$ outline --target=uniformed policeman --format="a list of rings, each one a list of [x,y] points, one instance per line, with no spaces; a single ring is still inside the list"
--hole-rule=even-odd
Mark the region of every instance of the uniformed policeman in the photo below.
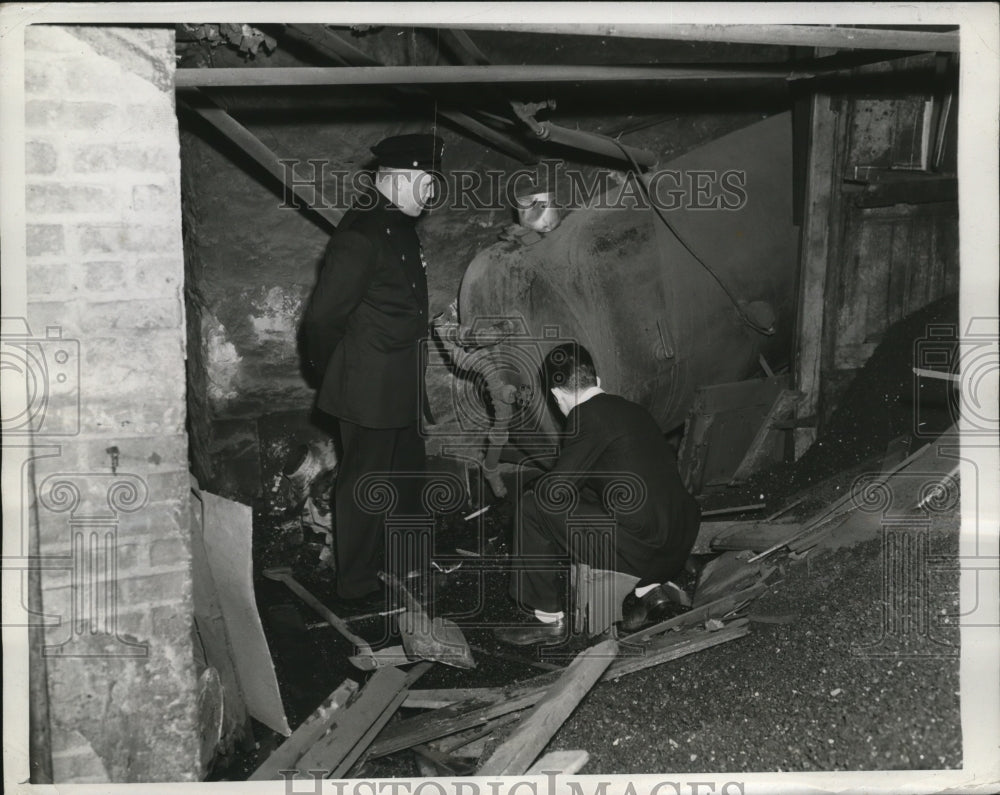
[[[440,138],[425,133],[388,137],[371,149],[378,161],[374,194],[348,210],[327,246],[318,280],[305,312],[302,329],[303,352],[318,385],[317,408],[338,420],[342,448],[335,494],[336,517],[337,589],[342,600],[362,600],[382,592],[377,573],[384,564],[385,536],[383,518],[359,508],[354,487],[368,473],[422,473],[425,468],[425,447],[417,427],[422,391],[419,344],[428,334],[428,298],[425,263],[414,223],[434,196],[433,172],[437,172],[443,148]],[[394,509],[401,513],[417,513],[419,506],[418,478],[401,476],[395,481],[399,500]]]

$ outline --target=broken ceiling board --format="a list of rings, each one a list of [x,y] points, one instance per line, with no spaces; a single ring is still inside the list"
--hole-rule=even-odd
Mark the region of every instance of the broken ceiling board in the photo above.
[[[250,714],[266,726],[285,736],[291,735],[281,699],[272,659],[257,610],[252,581],[252,511],[249,507],[207,492],[200,492],[203,509],[203,535],[205,554],[216,587],[219,604],[232,650],[232,658],[243,696]]]
[[[344,709],[350,700],[357,694],[359,687],[355,680],[347,679],[337,687],[291,735],[250,775],[248,780],[284,780],[281,771],[297,769],[299,758],[324,735],[340,710]]]
[[[748,634],[750,630],[749,623],[746,619],[738,619],[715,631],[689,629],[671,636],[651,642],[640,654],[620,657],[604,674],[601,680],[608,681],[683,657],[739,638]],[[627,650],[623,646],[623,654]]]
[[[589,753],[584,750],[567,750],[563,751],[552,751],[542,756],[526,771],[525,775],[571,775],[579,772],[589,760]]]
[[[556,682],[550,686],[543,698],[477,771],[477,775],[523,775],[581,701],[601,677],[618,654],[618,642],[612,638],[581,651]]]

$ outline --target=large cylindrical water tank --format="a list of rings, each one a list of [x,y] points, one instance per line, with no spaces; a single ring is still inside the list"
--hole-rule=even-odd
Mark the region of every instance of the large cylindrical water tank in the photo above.
[[[513,385],[510,395],[530,397],[518,402],[511,424],[512,439],[549,434],[557,422],[537,387],[537,368],[544,353],[559,341],[576,340],[592,353],[604,388],[645,405],[666,432],[683,423],[697,387],[745,379],[756,371],[761,353],[773,369],[788,362],[793,328],[799,235],[793,222],[791,121],[788,113],[775,115],[690,152],[645,176],[650,192],[669,224],[665,224],[633,181],[620,184],[593,205],[569,213],[559,227],[532,244],[505,240],[481,252],[466,269],[459,295],[460,338],[470,345],[493,346],[489,367],[499,368],[491,382]],[[773,312],[773,333],[767,334],[745,322],[746,315],[758,318]]]

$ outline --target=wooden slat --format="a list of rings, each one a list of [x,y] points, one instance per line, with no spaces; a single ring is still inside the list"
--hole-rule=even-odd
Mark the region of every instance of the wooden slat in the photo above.
[[[496,701],[506,697],[505,689],[501,688],[493,688],[481,687],[479,688],[461,688],[412,690],[408,692],[407,697],[402,706],[406,708],[421,709],[440,709],[466,700]]]
[[[695,626],[709,619],[725,616],[743,604],[757,598],[767,591],[767,586],[762,583],[757,583],[739,592],[722,597],[715,601],[693,609],[660,623],[636,632],[621,639],[622,644],[646,644],[654,637],[672,630]]]
[[[749,622],[745,619],[739,619],[716,631],[703,630],[681,634],[677,637],[670,637],[657,643],[651,644],[643,655],[624,657],[618,660],[603,674],[602,681],[612,681],[626,675],[677,659],[747,635],[750,631]]]
[[[292,734],[249,776],[249,780],[282,780],[280,771],[296,769],[296,762],[312,745],[322,737],[336,718],[337,714],[358,691],[358,683],[347,678],[341,685],[336,688]]]
[[[543,697],[547,689],[559,676],[555,673],[541,675],[509,689],[507,698],[499,702],[485,704],[473,699],[400,721],[387,729],[372,745],[369,756],[377,758],[471,728],[507,714],[531,707]]]
[[[408,674],[394,667],[381,668],[376,671],[353,703],[336,718],[327,733],[321,738],[300,758],[298,768],[302,772],[321,770],[325,773],[324,777],[337,777],[347,770],[365,750],[405,698],[405,688],[430,667],[431,663],[420,663]]]
[[[480,767],[476,774],[482,776],[505,775],[520,775],[525,773],[547,744],[577,706],[611,664],[618,652],[618,642],[610,638],[581,652],[530,713],[513,732]]]

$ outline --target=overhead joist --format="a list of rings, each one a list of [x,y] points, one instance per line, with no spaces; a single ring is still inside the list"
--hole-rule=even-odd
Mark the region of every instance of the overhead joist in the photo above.
[[[253,69],[237,68],[184,68],[176,70],[176,87],[183,88],[326,86],[486,84],[495,83],[560,83],[693,81],[723,79],[733,80],[762,79],[782,80],[809,76],[784,67],[662,66],[524,65],[461,65],[457,66],[371,66],[349,67],[280,67]]]
[[[449,27],[455,29],[650,39],[792,46],[949,52],[959,52],[959,31],[931,31],[813,25],[661,24],[581,24],[567,23],[545,24],[509,23],[496,24],[449,23]]]

